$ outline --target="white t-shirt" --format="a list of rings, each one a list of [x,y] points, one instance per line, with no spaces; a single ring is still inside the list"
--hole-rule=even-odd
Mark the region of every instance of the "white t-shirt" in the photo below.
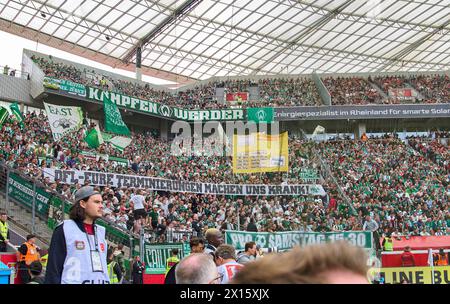
[[[145,197],[141,195],[134,195],[131,199],[134,205],[134,210],[143,209],[144,209],[144,207]]]
[[[244,265],[240,264],[235,261],[231,261],[222,265],[217,267],[217,268],[219,275],[223,275],[222,279],[220,283],[221,284],[226,284],[230,282],[238,271],[244,267]]]

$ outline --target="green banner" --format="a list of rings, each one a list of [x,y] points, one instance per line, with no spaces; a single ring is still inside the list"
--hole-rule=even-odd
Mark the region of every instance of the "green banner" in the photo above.
[[[300,178],[307,181],[317,181],[320,177],[316,169],[301,169],[300,173],[299,174],[299,178]]]
[[[175,248],[179,250],[178,257],[180,260],[185,256],[189,255],[190,251],[188,243],[180,243],[160,244],[156,244],[144,243],[144,260],[146,267],[146,274],[164,274],[166,269],[166,261],[171,255],[171,250]]]
[[[273,122],[273,108],[267,107],[263,108],[248,108],[247,111],[248,116],[247,120],[249,121],[253,121],[256,123],[261,123],[261,122],[265,123],[269,123]]]
[[[120,112],[116,104],[113,103],[108,96],[105,96],[103,100],[104,102],[103,107],[104,105],[105,125],[105,130],[117,134],[126,135],[130,135],[130,131],[122,119]]]
[[[9,197],[22,204],[32,208],[33,198],[34,194],[36,197],[36,207],[35,209],[36,213],[47,216],[48,215],[50,194],[46,192],[42,189],[36,186],[36,195],[33,191],[33,187],[32,183],[28,181],[13,173],[10,173],[8,182],[9,184],[8,193],[9,191]]]
[[[10,105],[10,107],[11,111],[19,122],[22,129],[23,127],[24,129],[24,118],[21,112],[20,113],[19,105],[16,103],[14,103]]]
[[[111,156],[109,158],[110,163],[111,162],[115,162],[123,166],[128,166],[128,159],[122,158]]]
[[[229,120],[233,121],[246,119],[245,118],[243,109],[228,109],[206,110],[191,110],[168,106],[151,100],[145,100],[114,92],[104,91],[98,88],[90,87],[64,80],[61,80],[45,76],[43,86],[46,88],[63,91],[72,94],[87,98],[89,100],[104,102],[105,97],[109,99],[120,108],[130,109],[139,112],[156,116],[168,118],[176,120],[193,121],[225,121]]]
[[[319,244],[341,240],[345,240],[353,245],[368,249],[372,247],[372,233],[365,231],[332,232],[323,233],[305,232],[295,231],[271,233],[267,232],[256,232],[234,231],[225,231],[225,240],[227,244],[231,244],[238,250],[245,250],[245,243],[252,241],[264,248],[276,248],[281,251],[290,249],[296,246],[301,246],[301,247],[314,244]]]
[[[3,107],[0,106],[0,126],[1,128],[4,122],[5,122],[9,115],[9,113],[7,109]]]
[[[67,92],[71,94],[75,94],[84,97],[86,96],[86,87],[82,84],[76,83],[69,80],[55,79],[57,78],[48,77],[44,77],[43,86],[50,89],[61,90]]]

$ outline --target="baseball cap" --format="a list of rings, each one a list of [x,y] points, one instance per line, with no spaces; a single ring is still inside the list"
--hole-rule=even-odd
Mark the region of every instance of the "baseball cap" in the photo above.
[[[96,194],[100,194],[97,190],[96,192],[92,186],[84,186],[82,187],[76,191],[75,196],[75,201],[78,202],[91,196]]]

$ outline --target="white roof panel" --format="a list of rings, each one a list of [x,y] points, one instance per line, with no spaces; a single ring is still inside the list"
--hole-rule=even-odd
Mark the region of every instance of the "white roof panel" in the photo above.
[[[243,73],[262,74],[306,72],[316,69],[327,72],[340,71],[350,72],[409,71],[436,69],[448,70],[450,66],[450,6],[448,0],[379,0],[359,1],[337,0],[262,0],[202,0],[194,8],[160,31],[144,45],[142,62],[146,67],[179,73],[183,76],[200,78]],[[39,0],[30,1],[13,0],[0,2],[0,19],[27,28],[34,29],[50,36],[66,40],[82,48],[88,48],[120,60],[137,45],[138,40],[144,38],[179,7],[184,1],[179,0],[147,1],[125,0]],[[108,42],[106,36],[111,38]]]

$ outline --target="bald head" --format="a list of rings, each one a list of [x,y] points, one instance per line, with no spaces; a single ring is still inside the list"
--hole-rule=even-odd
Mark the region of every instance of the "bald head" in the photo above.
[[[201,253],[194,253],[184,258],[177,266],[175,270],[175,275],[177,284],[208,284],[215,279],[218,275],[217,268],[210,255]]]

